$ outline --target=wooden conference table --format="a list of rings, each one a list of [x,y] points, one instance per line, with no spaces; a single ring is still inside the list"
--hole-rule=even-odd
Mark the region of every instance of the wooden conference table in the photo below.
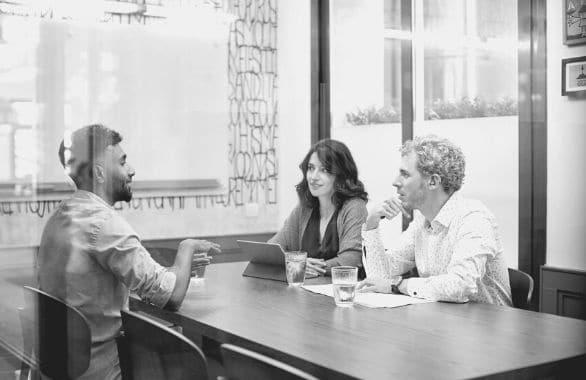
[[[428,303],[389,309],[372,309],[360,306],[349,308],[336,307],[332,298],[288,286],[284,283],[240,276],[247,263],[213,264],[207,268],[205,281],[200,284],[192,282],[180,311],[174,313],[161,310],[134,300],[132,306],[182,326],[185,334],[195,333],[222,343],[229,342],[255,350],[304,370],[320,378],[354,378],[375,379],[398,378],[530,378],[571,374],[580,377],[586,367],[586,321],[504,307],[475,304]],[[323,278],[305,283],[324,282]]]

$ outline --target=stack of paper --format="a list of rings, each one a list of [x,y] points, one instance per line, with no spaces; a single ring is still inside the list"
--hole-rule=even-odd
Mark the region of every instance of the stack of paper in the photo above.
[[[432,301],[416,298],[405,295],[378,293],[362,293],[356,292],[354,303],[364,306],[374,308],[387,307],[392,308],[412,304],[427,303]],[[323,285],[303,285],[302,288],[311,292],[328,296],[333,298],[333,288],[332,284],[327,284]]]

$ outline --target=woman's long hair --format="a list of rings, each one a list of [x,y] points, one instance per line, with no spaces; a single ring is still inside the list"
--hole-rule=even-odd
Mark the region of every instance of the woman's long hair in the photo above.
[[[347,146],[343,143],[339,141],[330,139],[325,139],[317,142],[309,151],[299,166],[302,173],[302,179],[296,186],[296,190],[300,201],[303,206],[311,208],[319,206],[319,199],[311,195],[306,177],[309,162],[311,155],[315,152],[325,169],[330,173],[335,175],[334,190],[332,197],[332,202],[336,208],[340,208],[347,200],[356,197],[368,201],[368,195],[364,188],[363,184],[358,178],[358,171],[354,160]]]

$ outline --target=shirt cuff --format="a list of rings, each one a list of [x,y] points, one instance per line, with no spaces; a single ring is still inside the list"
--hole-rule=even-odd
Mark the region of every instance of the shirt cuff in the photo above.
[[[410,278],[402,281],[400,285],[400,289],[403,293],[416,298],[425,298],[424,293],[424,288],[426,280],[425,278]]]
[[[367,230],[366,229],[366,223],[363,223],[361,231],[362,237],[365,240],[369,240],[380,237],[379,236],[379,229],[378,227],[373,229]]]
[[[165,271],[161,278],[158,289],[157,289],[152,292],[150,297],[147,297],[149,302],[162,309],[168,302],[170,298],[175,287],[176,280],[176,276],[173,272]]]

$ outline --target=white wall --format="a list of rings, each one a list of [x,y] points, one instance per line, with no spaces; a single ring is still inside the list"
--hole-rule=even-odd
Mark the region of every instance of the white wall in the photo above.
[[[560,0],[547,0],[547,120],[548,126],[547,177],[547,235],[546,264],[562,268],[586,270],[586,102],[586,98],[577,99],[561,95],[561,59],[566,58],[586,56],[586,45],[568,47],[562,44],[562,30],[563,21],[562,6]]]

